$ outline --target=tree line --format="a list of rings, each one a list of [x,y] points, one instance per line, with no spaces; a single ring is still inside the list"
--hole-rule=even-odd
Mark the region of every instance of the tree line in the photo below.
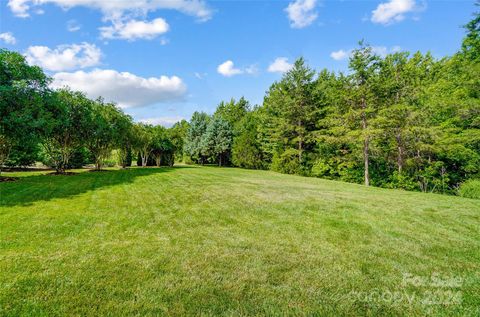
[[[211,117],[204,113],[194,113],[185,140],[185,154],[196,163],[216,163],[256,169],[269,169],[284,173],[319,177],[390,188],[399,188],[429,192],[456,193],[460,185],[468,179],[479,179],[480,172],[480,15],[476,13],[474,19],[465,26],[467,33],[459,51],[451,57],[436,59],[430,54],[398,52],[379,57],[363,40],[350,56],[348,73],[335,73],[325,69],[318,72],[309,67],[303,58],[297,59],[292,68],[268,89],[262,105],[251,107],[243,98],[238,101],[222,102]]]
[[[173,165],[175,151],[181,150],[183,143],[175,129],[167,129],[161,126],[154,126],[135,122],[113,103],[106,102],[101,98],[94,100],[89,99],[83,93],[65,88],[55,90],[49,89],[50,79],[39,67],[28,65],[21,54],[1,49],[0,54],[0,171],[3,166],[27,166],[39,161],[54,168],[60,175],[69,168],[80,167],[88,163],[94,164],[96,170],[100,170],[104,164],[111,164],[112,156],[115,163],[123,167],[130,166],[134,157],[140,157],[139,165]]]
[[[127,168],[135,158],[138,166],[171,165],[176,161],[256,169],[269,169],[284,173],[320,177],[383,187],[432,192],[455,193],[460,185],[470,179],[479,179],[480,172],[480,14],[475,14],[474,19],[465,26],[467,33],[458,52],[452,56],[438,59],[429,54],[401,52],[380,56],[363,40],[351,53],[348,72],[314,71],[302,57],[295,61],[293,67],[268,89],[261,105],[251,106],[245,98],[220,103],[213,114],[195,112],[188,123],[184,120],[169,128],[136,123],[117,106],[102,99],[91,100],[82,93],[65,88],[56,90],[49,89],[50,79],[39,67],[28,65],[21,54],[5,50],[0,50],[0,166],[28,165],[39,160],[63,174],[66,169],[92,163],[98,171],[106,164],[117,164]]]

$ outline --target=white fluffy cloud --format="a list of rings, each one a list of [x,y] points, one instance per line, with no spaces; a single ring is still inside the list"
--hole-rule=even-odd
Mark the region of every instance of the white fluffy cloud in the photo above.
[[[284,57],[278,57],[270,64],[268,68],[268,72],[274,72],[283,73],[289,71],[293,66],[292,64],[288,63],[288,58]]]
[[[0,40],[6,43],[7,44],[13,45],[16,44],[16,39],[11,32],[0,33]]]
[[[170,127],[174,125],[176,123],[181,121],[185,119],[184,117],[178,116],[167,116],[163,117],[157,117],[151,118],[141,119],[138,121],[148,124],[157,125],[161,125],[165,127]]]
[[[384,57],[388,54],[395,53],[401,51],[401,47],[399,46],[394,46],[390,48],[389,48],[385,46],[372,46],[371,48],[373,53],[382,57]],[[346,50],[340,49],[340,50],[332,52],[331,51],[330,57],[337,61],[344,60],[350,57],[352,53],[353,50]]]
[[[54,71],[59,71],[70,70],[95,66],[99,64],[102,54],[100,49],[93,44],[85,43],[78,44],[66,45],[61,45],[54,49],[44,46],[30,46],[25,53],[27,61],[31,64],[37,65],[47,70]]]
[[[257,65],[253,64],[249,66],[241,68],[236,68],[232,60],[228,60],[218,66],[217,68],[217,72],[222,75],[226,77],[233,77],[231,76],[242,74],[255,75],[259,73],[259,69]],[[201,79],[200,77],[196,75],[197,78]]]
[[[218,66],[217,68],[217,72],[222,75],[228,77],[234,76],[235,75],[242,74],[243,72],[241,69],[235,68],[233,61],[229,60],[226,61]]]
[[[165,20],[161,18],[157,18],[151,21],[145,21],[131,20],[126,22],[118,21],[113,21],[112,26],[102,27],[100,29],[101,33],[101,37],[105,39],[124,39],[128,40],[143,39],[152,39],[162,34],[167,32],[169,30],[169,26]]]
[[[169,77],[165,76],[145,78],[126,72],[120,72],[113,70],[95,69],[89,72],[82,71],[70,72],[61,72],[53,75],[53,82],[52,86],[56,88],[68,86],[75,90],[81,91],[85,93],[91,98],[103,97],[108,101],[116,102],[120,107],[139,107],[167,101],[181,100],[184,96],[187,89],[181,78],[174,76]]]
[[[330,57],[337,61],[345,59],[350,55],[350,52],[348,52],[342,49],[340,49],[340,50],[332,52],[330,55]]]
[[[405,14],[414,10],[415,10],[416,6],[415,0],[388,0],[390,1],[379,4],[377,8],[372,11],[371,22],[378,23],[386,25],[397,22],[401,21],[405,18]]]
[[[137,14],[143,15],[161,9],[169,9],[176,10],[195,17],[202,21],[208,20],[212,15],[212,10],[208,7],[204,1],[200,0],[9,0],[8,5],[13,13],[19,17],[29,17],[31,8],[47,4],[54,4],[65,9],[69,9],[77,6],[81,6],[99,10],[103,13],[105,20],[116,20],[126,15]]]
[[[311,24],[315,21],[318,16],[317,12],[315,10],[317,4],[317,0],[296,0],[291,2],[285,10],[290,21],[291,28],[303,28]]]

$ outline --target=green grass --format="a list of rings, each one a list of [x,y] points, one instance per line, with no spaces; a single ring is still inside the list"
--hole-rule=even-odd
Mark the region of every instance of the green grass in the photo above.
[[[271,172],[209,167],[176,167],[120,170],[96,173],[86,172],[71,176],[42,175],[38,173],[12,173],[7,176],[22,176],[18,181],[0,183],[0,315],[68,316],[117,315],[214,315],[237,316],[241,315],[422,316],[480,316],[480,200],[365,187],[346,183],[284,175]]]

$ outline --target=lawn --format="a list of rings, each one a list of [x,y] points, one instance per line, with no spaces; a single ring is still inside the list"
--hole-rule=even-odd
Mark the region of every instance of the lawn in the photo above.
[[[80,172],[76,175],[60,176],[24,172],[7,174],[20,177],[18,181],[0,183],[0,315],[14,316],[97,315],[176,315],[214,315],[237,316],[241,315],[422,316],[480,316],[480,201],[458,197],[365,187],[346,183],[278,174],[273,172],[209,167],[177,167],[173,168],[137,168],[99,172]]]

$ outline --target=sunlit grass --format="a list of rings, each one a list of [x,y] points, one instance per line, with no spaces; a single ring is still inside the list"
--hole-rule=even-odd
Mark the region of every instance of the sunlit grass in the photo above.
[[[39,175],[43,173],[12,173],[7,176],[22,176],[17,182],[0,183],[0,315],[183,315],[187,314],[220,315],[405,315],[478,316],[480,312],[480,201],[458,197],[371,188],[345,183],[277,174],[272,172],[208,167],[182,167],[178,168],[136,168],[96,173],[84,172],[71,176]],[[448,285],[455,278],[458,284]]]

